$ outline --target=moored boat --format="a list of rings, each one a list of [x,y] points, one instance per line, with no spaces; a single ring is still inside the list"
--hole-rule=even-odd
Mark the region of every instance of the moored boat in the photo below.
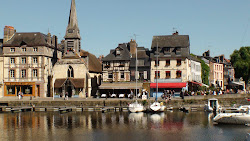
[[[154,101],[154,103],[150,105],[150,109],[154,112],[163,112],[165,109],[167,107],[162,104],[156,101],[155,103]]]
[[[144,106],[141,104],[137,102],[137,100],[133,103],[129,104],[129,111],[133,113],[140,112],[144,111]]]
[[[239,109],[235,112],[237,113],[220,113],[216,115],[213,119],[214,122],[222,124],[249,124],[250,122],[250,111],[249,106],[244,105],[244,106],[237,108]]]

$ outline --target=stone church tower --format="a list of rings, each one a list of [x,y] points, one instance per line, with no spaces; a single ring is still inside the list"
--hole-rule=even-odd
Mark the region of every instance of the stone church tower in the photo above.
[[[65,37],[65,41],[62,43],[64,47],[64,54],[62,58],[56,62],[53,68],[53,85],[52,83],[53,90],[52,90],[55,95],[59,95],[63,96],[67,95],[70,97],[80,97],[85,98],[83,97],[89,96],[88,97],[96,95],[99,83],[97,83],[100,79],[102,69],[102,65],[94,55],[81,49],[81,42],[80,31],[78,25],[75,0],[72,0],[68,24],[66,31]]]
[[[80,54],[81,44],[80,30],[79,30],[77,18],[76,9],[75,0],[72,0],[68,24],[66,31],[66,33],[64,37],[65,39],[64,51],[64,55],[78,55]]]

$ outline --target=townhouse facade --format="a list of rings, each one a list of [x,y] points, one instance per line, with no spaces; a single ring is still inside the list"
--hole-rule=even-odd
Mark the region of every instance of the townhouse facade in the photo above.
[[[180,91],[184,88],[188,87],[187,81],[194,81],[201,82],[201,66],[199,61],[195,58],[190,55],[190,44],[188,35],[179,35],[177,31],[171,35],[155,36],[153,37],[151,49],[152,50],[150,55],[151,61],[151,82],[150,87],[152,88],[151,97],[155,91],[158,86],[160,95],[166,90],[171,90]]]
[[[17,96],[20,91],[26,96],[32,96],[47,97],[51,95],[50,89],[50,85],[52,74],[51,75],[53,65],[53,61],[57,60],[56,56],[61,56],[61,51],[57,49],[57,40],[56,36],[51,37],[51,34],[49,33],[46,35],[39,32],[32,33],[15,33],[10,40],[3,43],[3,54],[4,60],[3,58],[4,88],[4,96]]]

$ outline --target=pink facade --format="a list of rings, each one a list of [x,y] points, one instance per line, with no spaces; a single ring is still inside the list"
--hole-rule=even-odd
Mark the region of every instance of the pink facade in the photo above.
[[[214,85],[216,87],[221,87],[221,89],[224,89],[224,81],[223,64],[210,62],[210,75],[209,82],[210,80],[210,85]]]

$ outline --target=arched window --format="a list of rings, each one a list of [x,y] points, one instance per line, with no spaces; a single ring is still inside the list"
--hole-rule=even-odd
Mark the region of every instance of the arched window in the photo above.
[[[74,76],[74,71],[72,67],[70,65],[68,71],[68,76],[69,78],[73,78]]]

